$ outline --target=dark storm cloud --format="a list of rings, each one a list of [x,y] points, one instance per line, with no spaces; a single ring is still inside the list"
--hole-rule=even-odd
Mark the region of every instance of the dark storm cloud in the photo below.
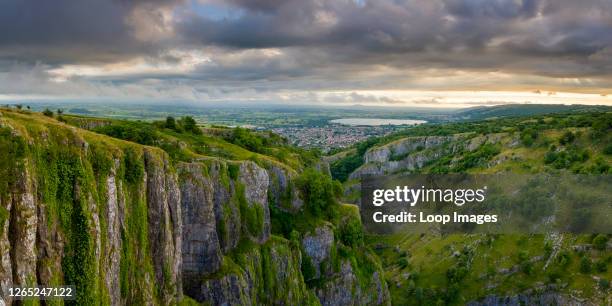
[[[455,16],[472,19],[481,18],[510,19],[524,17],[533,17],[537,11],[537,0],[514,1],[468,0],[445,0],[444,3],[449,13]]]
[[[188,16],[180,25],[181,32],[188,41],[240,49],[253,48],[288,47],[317,48],[327,53],[329,62],[345,61],[360,64],[369,63],[398,66],[411,66],[415,64],[465,68],[502,69],[507,62],[515,62],[515,70],[528,69],[543,57],[548,57],[551,67],[537,67],[534,73],[555,75],[561,73],[584,75],[607,73],[611,60],[596,55],[607,52],[612,45],[612,5],[610,1],[506,0],[376,1],[357,2],[349,0],[333,1],[296,0],[278,1],[231,0],[232,5],[240,7],[245,11],[239,17],[218,20],[195,14]],[[555,65],[555,60],[561,61],[564,65]]]
[[[292,1],[286,0],[229,0],[227,2],[237,6],[246,8],[250,10],[256,11],[267,12],[273,12],[284,5]]]
[[[349,45],[364,49],[383,50],[387,48],[394,49],[422,49],[437,39],[430,34],[441,30],[441,10],[435,8],[440,4],[430,4],[426,2],[397,4],[389,1],[372,1],[361,5],[351,0],[331,1],[292,0],[284,1],[245,1],[233,0],[232,3],[247,10],[238,18],[217,20],[194,14],[190,15],[180,26],[187,39],[236,48],[255,48],[297,46],[319,47]],[[278,6],[270,7],[271,2],[276,2]]]
[[[84,0],[80,1],[66,0],[40,1],[36,0],[0,0],[0,57],[22,61],[42,61],[48,63],[66,63],[93,60],[109,62],[122,58],[155,51],[156,46],[150,42],[138,40],[135,34],[136,29],[134,23],[138,17],[132,15],[137,8],[149,9],[152,13],[149,22],[155,22],[154,12],[158,9],[171,6],[181,1],[143,0]],[[156,27],[155,23],[149,26]]]
[[[180,75],[168,71],[156,72],[144,71],[124,76],[118,75],[89,76],[93,80],[124,82],[136,82],[143,79],[204,81],[267,82],[253,85],[274,88],[273,81],[287,88],[341,86],[342,80],[350,79],[352,88],[375,88],[390,84],[418,84],[419,71],[430,69],[493,72],[554,78],[598,78],[588,81],[598,86],[611,87],[612,80],[612,0],[381,0],[131,0],[58,0],[50,1],[28,0],[0,0],[0,73],[16,62],[57,67],[68,64],[95,64],[124,62],[134,58],[145,58],[160,65],[180,64],[183,59],[167,52],[173,50],[216,50],[209,63],[200,65]],[[250,50],[262,50],[276,47],[281,51],[279,56],[263,56],[257,52],[242,54]]]

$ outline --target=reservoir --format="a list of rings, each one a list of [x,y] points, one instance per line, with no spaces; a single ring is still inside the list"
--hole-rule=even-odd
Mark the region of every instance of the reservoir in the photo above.
[[[369,126],[392,125],[416,125],[425,123],[428,121],[421,120],[399,119],[393,119],[371,118],[343,118],[339,119],[335,119],[330,121],[332,123],[354,126]]]

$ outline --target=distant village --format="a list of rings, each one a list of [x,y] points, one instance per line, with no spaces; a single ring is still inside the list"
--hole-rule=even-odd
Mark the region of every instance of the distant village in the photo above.
[[[391,125],[371,126],[350,126],[338,124],[332,124],[321,127],[283,127],[271,128],[272,131],[285,137],[293,144],[300,147],[309,148],[318,148],[325,152],[335,148],[343,148],[348,147],[358,142],[374,136],[384,136],[404,127],[400,126]]]

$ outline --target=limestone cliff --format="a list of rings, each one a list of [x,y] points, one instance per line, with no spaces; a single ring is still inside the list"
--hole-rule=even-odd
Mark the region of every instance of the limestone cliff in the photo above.
[[[188,297],[203,304],[247,305],[260,304],[291,305],[381,305],[390,303],[379,265],[364,274],[356,265],[361,252],[338,257],[339,242],[334,240],[341,225],[332,225],[309,232],[295,231],[295,240],[272,235],[271,207],[298,218],[303,212],[304,202],[294,182],[296,172],[278,163],[228,160],[213,158],[184,161],[174,161],[162,149],[139,145],[75,128],[45,117],[5,111],[0,118],[0,224],[0,287],[74,284],[77,289],[76,304],[137,305],[169,305],[178,303]],[[313,279],[304,276],[304,262],[317,263],[318,272]],[[310,246],[316,244],[332,243],[321,247],[327,257],[319,259]],[[322,263],[332,257],[342,261],[335,269]],[[319,242],[322,230],[326,241]],[[7,304],[14,302],[5,297]]]
[[[478,136],[471,134],[458,134],[450,136],[420,136],[403,138],[387,144],[369,149],[364,155],[364,164],[349,175],[349,180],[359,180],[362,175],[369,176],[374,176],[402,172],[410,172],[424,167],[433,161],[438,160],[443,157],[448,157],[463,151],[470,152],[474,151],[486,144],[497,144],[501,142],[504,136],[509,136],[505,133],[496,133]],[[511,142],[503,145],[512,146]]]

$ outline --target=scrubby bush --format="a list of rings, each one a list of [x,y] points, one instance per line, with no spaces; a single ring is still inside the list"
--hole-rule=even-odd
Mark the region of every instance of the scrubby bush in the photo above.
[[[120,123],[99,127],[94,129],[94,131],[103,134],[113,137],[125,140],[134,142],[145,145],[155,145],[159,138],[156,131],[145,125],[139,125],[139,124],[124,122],[126,123]]]
[[[333,180],[328,176],[311,168],[306,170],[297,178],[296,183],[297,187],[302,191],[302,196],[306,206],[314,216],[321,216],[326,213],[330,213],[333,208],[333,206],[337,204],[337,199],[342,193],[342,185],[337,181]]]
[[[233,130],[231,135],[228,140],[232,143],[247,149],[254,152],[263,152],[263,143],[262,138],[244,128],[237,127]]]
[[[351,154],[346,157],[338,160],[334,162],[330,165],[330,170],[333,178],[342,181],[346,181],[351,173],[356,169],[363,164],[363,156],[358,154]]]
[[[165,128],[171,129],[174,130],[178,130],[175,118],[171,116],[168,116],[166,119],[165,124]]]
[[[449,268],[447,271],[447,278],[450,284],[451,283],[459,283],[467,276],[468,272],[468,268],[462,265],[457,265],[457,266]]]
[[[527,261],[529,258],[529,254],[528,252],[523,250],[518,253],[518,263],[521,263]]]
[[[515,208],[523,217],[533,221],[549,216],[554,213],[554,201],[546,194],[549,194],[548,185],[541,181],[536,179],[532,179],[524,186],[520,189],[520,193],[514,198]]]
[[[590,157],[590,152],[586,149],[580,149],[576,147],[571,147],[565,150],[560,151],[556,151],[556,149],[553,145],[550,150],[545,154],[544,160],[545,164],[549,164],[558,169],[566,169],[571,167],[575,163],[583,162],[587,161]]]
[[[597,174],[604,174],[608,173],[610,169],[610,165],[601,157],[600,157],[595,160],[595,163],[588,168],[588,172],[590,173]]]
[[[179,120],[179,123],[181,127],[184,131],[190,132],[194,134],[198,135],[202,134],[202,130],[197,126],[197,122],[190,116],[185,116]]]
[[[557,261],[560,267],[564,268],[568,267],[571,263],[571,256],[569,252],[565,251],[561,251],[558,256],[557,259]]]
[[[530,275],[533,273],[534,269],[533,267],[533,263],[529,261],[525,261],[520,264],[520,270],[524,273],[528,275]]]
[[[562,273],[562,272],[557,269],[551,269],[547,274],[548,281],[551,283],[555,283],[559,280],[560,280],[563,274]]]
[[[608,130],[612,128],[612,117],[608,116],[606,117],[599,118],[595,120],[594,120],[591,126],[593,131],[592,134],[593,138],[598,138],[603,136],[607,134]]]
[[[340,227],[340,239],[342,243],[346,245],[351,247],[355,247],[359,246],[363,244],[363,234],[361,222],[356,218],[352,218]]]
[[[125,150],[125,153],[123,161],[124,163],[124,176],[127,182],[133,184],[137,183],[141,181],[144,175],[144,166],[138,154],[134,149],[130,148]]]
[[[53,111],[52,111],[47,108],[42,112],[43,114],[44,115],[48,117],[53,117],[54,114]]]
[[[397,263],[401,270],[402,269],[403,269],[407,267],[409,263],[407,259],[405,258],[399,258],[397,262]]]
[[[599,250],[605,250],[607,246],[608,237],[607,236],[603,234],[599,234],[594,238],[592,242],[594,247]]]
[[[570,131],[566,131],[562,136],[559,141],[560,144],[565,145],[570,144],[576,139],[576,135],[572,132]]]
[[[522,143],[526,146],[529,147],[533,145],[538,136],[538,134],[536,130],[532,128],[527,128],[521,132],[520,138]]]
[[[239,173],[239,169],[240,169],[239,165],[235,164],[228,164],[227,170],[228,168],[228,174],[230,178],[234,180],[238,179]]]
[[[492,144],[486,144],[481,146],[476,150],[472,152],[467,153],[457,164],[458,165],[452,169],[456,172],[462,172],[468,169],[476,167],[481,167],[486,166],[486,164],[491,158],[500,153],[500,148]]]
[[[597,261],[594,266],[596,271],[601,273],[606,272],[607,272],[607,264],[608,264],[606,260],[605,259],[601,259]]]
[[[583,273],[590,273],[592,269],[592,265],[591,261],[588,257],[584,256],[581,258],[580,265],[580,272]]]

